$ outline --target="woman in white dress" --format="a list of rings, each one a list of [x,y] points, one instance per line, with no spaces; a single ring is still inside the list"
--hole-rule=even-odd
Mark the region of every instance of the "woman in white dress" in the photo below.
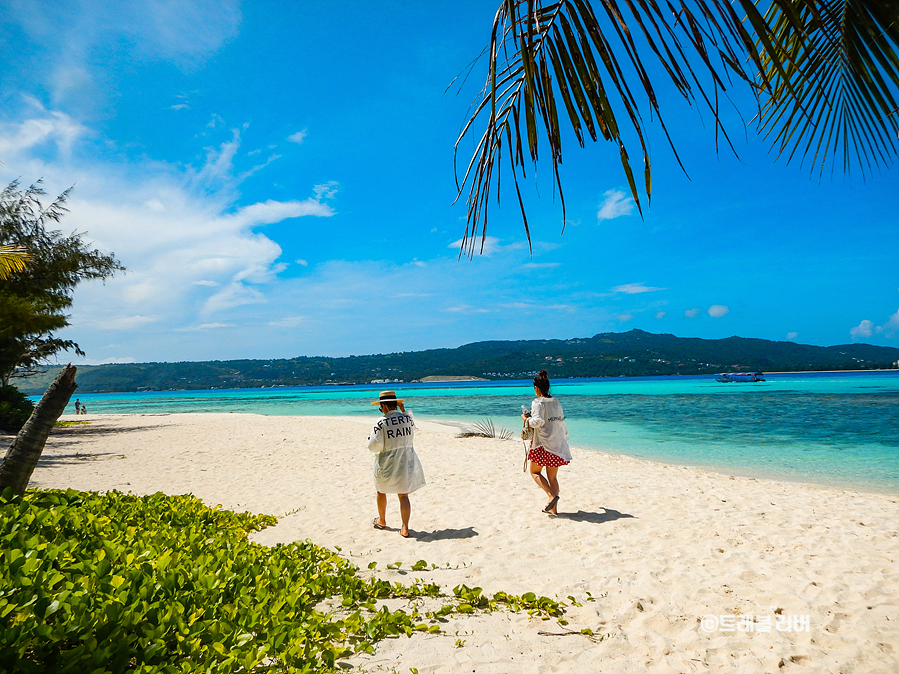
[[[568,442],[569,437],[561,405],[549,392],[550,386],[547,370],[542,370],[534,379],[535,393],[537,397],[533,400],[530,412],[523,412],[522,417],[534,431],[528,456],[530,473],[535,482],[547,495],[549,500],[542,512],[557,515],[557,504],[559,500],[559,488],[557,473],[559,467],[570,463],[571,457]],[[545,468],[546,476],[542,475]]]
[[[414,423],[411,412],[406,412],[403,399],[398,399],[393,390],[380,392],[379,400],[371,403],[378,406],[384,415],[376,424],[369,438],[369,450],[376,453],[373,468],[377,497],[378,516],[372,522],[375,529],[387,529],[386,517],[387,493],[397,493],[399,500],[402,525],[400,532],[403,537],[409,537],[408,527],[411,510],[408,494],[425,485],[423,469],[413,447]]]

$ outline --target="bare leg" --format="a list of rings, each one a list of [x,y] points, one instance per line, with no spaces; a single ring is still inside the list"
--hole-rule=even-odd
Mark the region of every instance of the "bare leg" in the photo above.
[[[558,497],[559,493],[559,486],[557,478],[558,467],[554,467],[546,466],[547,479],[552,497]],[[546,512],[553,514],[557,514],[556,506],[555,506]]]
[[[382,526],[386,526],[386,514],[387,498],[386,494],[377,491],[377,506],[379,515],[376,523]]]
[[[542,473],[543,467],[532,461],[529,465],[529,471],[536,484],[545,492],[550,499],[555,496],[549,483]],[[548,468],[546,472],[550,472]]]
[[[409,533],[408,527],[411,511],[411,504],[407,494],[399,494],[398,496],[400,504],[400,511],[402,523],[401,531],[400,532],[403,537],[408,537]]]

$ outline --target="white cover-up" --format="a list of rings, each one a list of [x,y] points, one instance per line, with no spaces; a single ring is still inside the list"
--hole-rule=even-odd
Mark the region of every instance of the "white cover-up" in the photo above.
[[[530,448],[536,448],[541,446],[547,451],[567,461],[571,462],[571,455],[568,442],[569,437],[561,405],[556,398],[542,398],[538,397],[533,400],[531,407],[531,415],[528,419],[528,423],[534,430],[534,435]]]
[[[411,412],[403,413],[397,409],[389,412],[376,423],[369,439],[369,450],[376,453],[373,468],[376,490],[382,493],[392,493],[405,494],[413,492],[426,484],[423,469],[413,447],[414,423]]]

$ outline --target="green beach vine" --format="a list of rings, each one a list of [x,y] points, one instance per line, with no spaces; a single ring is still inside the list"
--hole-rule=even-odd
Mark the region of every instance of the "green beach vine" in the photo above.
[[[410,585],[360,576],[356,567],[335,552],[306,541],[270,548],[249,541],[248,534],[276,523],[276,517],[209,508],[192,496],[136,496],[119,492],[31,491],[20,497],[8,490],[0,496],[0,668],[8,672],[177,673],[200,672],[333,672],[337,660],[359,651],[372,652],[380,639],[412,635],[413,631],[440,632],[440,623],[450,615],[505,609],[522,610],[545,619],[564,615],[561,603],[528,593],[518,597],[501,592],[486,597],[480,588],[456,587],[452,595],[444,594],[438,585],[417,580]],[[427,596],[444,604],[439,610],[419,612],[419,600]],[[409,599],[410,610],[388,610],[382,599]],[[414,571],[428,568],[423,559],[412,567]]]

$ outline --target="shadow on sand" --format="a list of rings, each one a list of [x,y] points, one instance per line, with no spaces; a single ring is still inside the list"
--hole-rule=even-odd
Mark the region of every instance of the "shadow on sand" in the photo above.
[[[128,427],[109,426],[96,422],[92,422],[88,424],[82,424],[60,427],[54,427],[49,437],[57,441],[70,438],[91,437],[98,437],[123,434],[128,433],[145,430],[145,428],[140,426]]]
[[[602,513],[594,512],[588,512],[580,510],[574,513],[559,512],[555,518],[581,522],[587,522],[597,524],[608,522],[624,518],[635,518],[630,514],[622,513],[618,511],[604,508]]]
[[[54,453],[42,454],[37,465],[40,467],[47,467],[70,464],[77,462],[94,461],[102,461],[116,459],[125,459],[125,455],[119,452],[100,452],[96,453],[84,452],[75,452],[63,454]]]
[[[461,529],[444,529],[431,532],[424,532],[410,531],[410,538],[414,538],[421,542],[430,542],[440,540],[459,539],[472,538],[480,534],[471,527]]]

